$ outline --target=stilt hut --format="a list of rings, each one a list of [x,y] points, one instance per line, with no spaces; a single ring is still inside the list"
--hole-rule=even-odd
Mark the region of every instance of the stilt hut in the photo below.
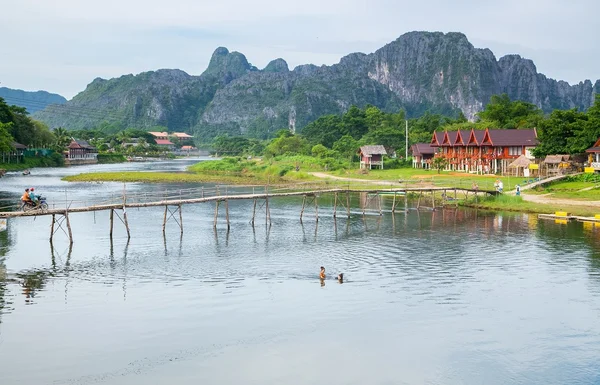
[[[529,177],[529,166],[531,162],[525,155],[521,155],[514,161],[507,166],[510,171],[510,175],[514,170],[514,175],[517,176]]]

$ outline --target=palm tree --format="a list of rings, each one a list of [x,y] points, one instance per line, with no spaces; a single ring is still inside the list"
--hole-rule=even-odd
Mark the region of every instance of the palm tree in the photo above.
[[[122,145],[128,142],[130,139],[129,135],[124,131],[120,131],[116,136],[117,141],[119,141]]]
[[[64,148],[64,147],[68,146],[71,141],[71,138],[67,130],[61,127],[57,127],[59,128],[54,129],[54,135],[56,139],[56,143],[58,147]]]

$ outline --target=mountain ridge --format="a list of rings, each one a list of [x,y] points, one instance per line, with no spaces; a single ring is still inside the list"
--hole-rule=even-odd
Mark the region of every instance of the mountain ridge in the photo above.
[[[350,53],[335,64],[318,66],[311,64],[298,65],[291,71],[284,59],[274,59],[261,70],[252,65],[243,54],[220,47],[216,49],[206,70],[197,77],[180,70],[164,69],[110,79],[96,79],[64,106],[62,110],[50,107],[35,116],[53,126],[65,126],[69,128],[90,128],[99,124],[102,118],[119,122],[126,126],[145,128],[162,124],[170,129],[197,133],[201,138],[210,138],[222,133],[266,137],[280,128],[300,129],[323,114],[342,113],[354,104],[360,106],[371,104],[389,112],[403,107],[411,117],[427,111],[455,114],[461,111],[471,120],[486,104],[492,95],[506,93],[513,99],[519,99],[536,104],[545,111],[573,108],[585,109],[592,105],[595,93],[600,92],[600,80],[586,80],[574,85],[549,78],[538,72],[533,61],[514,54],[497,58],[488,48],[475,48],[461,32],[409,32],[371,53]]]
[[[43,109],[50,104],[63,104],[67,102],[67,99],[60,95],[41,90],[35,91],[26,91],[19,89],[13,89],[5,87],[0,87],[0,97],[4,98],[8,104],[26,108],[29,113],[34,113]]]

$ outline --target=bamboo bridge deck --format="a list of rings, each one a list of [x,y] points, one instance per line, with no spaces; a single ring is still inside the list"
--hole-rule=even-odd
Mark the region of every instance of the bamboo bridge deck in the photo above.
[[[314,204],[316,217],[318,222],[318,196],[327,194],[334,195],[333,217],[336,217],[338,206],[345,209],[346,215],[350,217],[350,194],[367,194],[366,201],[383,196],[393,195],[392,214],[399,207],[400,197],[404,196],[404,211],[408,210],[407,198],[409,194],[415,194],[418,199],[416,209],[436,209],[436,200],[442,200],[442,204],[458,201],[458,194],[463,193],[466,200],[470,194],[477,195],[498,195],[497,191],[490,190],[444,187],[391,188],[387,189],[322,188],[307,187],[273,188],[269,186],[245,186],[248,191],[234,191],[241,186],[217,186],[213,188],[196,188],[167,191],[150,194],[146,193],[127,194],[124,187],[122,195],[114,196],[104,201],[91,205],[84,202],[69,201],[50,203],[51,207],[45,210],[39,209],[28,211],[0,211],[0,218],[12,218],[46,216],[52,216],[50,242],[58,229],[62,229],[73,244],[73,236],[68,215],[78,213],[104,211],[110,212],[110,234],[112,238],[114,217],[118,217],[126,227],[128,238],[130,234],[127,216],[127,208],[164,207],[163,233],[169,220],[173,218],[183,232],[182,206],[185,205],[215,202],[214,227],[217,225],[220,204],[224,202],[227,227],[230,228],[228,201],[249,200],[254,202],[251,223],[254,225],[258,200],[264,203],[258,208],[265,211],[265,223],[271,224],[269,205],[269,198],[303,197],[300,221],[308,204]],[[421,206],[422,197],[429,202],[432,206]],[[379,202],[379,214],[382,215],[381,202]],[[67,231],[61,226],[66,223]],[[364,206],[361,213],[365,214]]]

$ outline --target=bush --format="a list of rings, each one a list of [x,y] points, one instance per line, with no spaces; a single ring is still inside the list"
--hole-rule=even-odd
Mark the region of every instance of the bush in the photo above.
[[[125,162],[126,161],[126,157],[125,156],[121,154],[116,154],[106,153],[104,154],[98,154],[97,159],[98,159],[98,163],[102,164],[117,163]]]

